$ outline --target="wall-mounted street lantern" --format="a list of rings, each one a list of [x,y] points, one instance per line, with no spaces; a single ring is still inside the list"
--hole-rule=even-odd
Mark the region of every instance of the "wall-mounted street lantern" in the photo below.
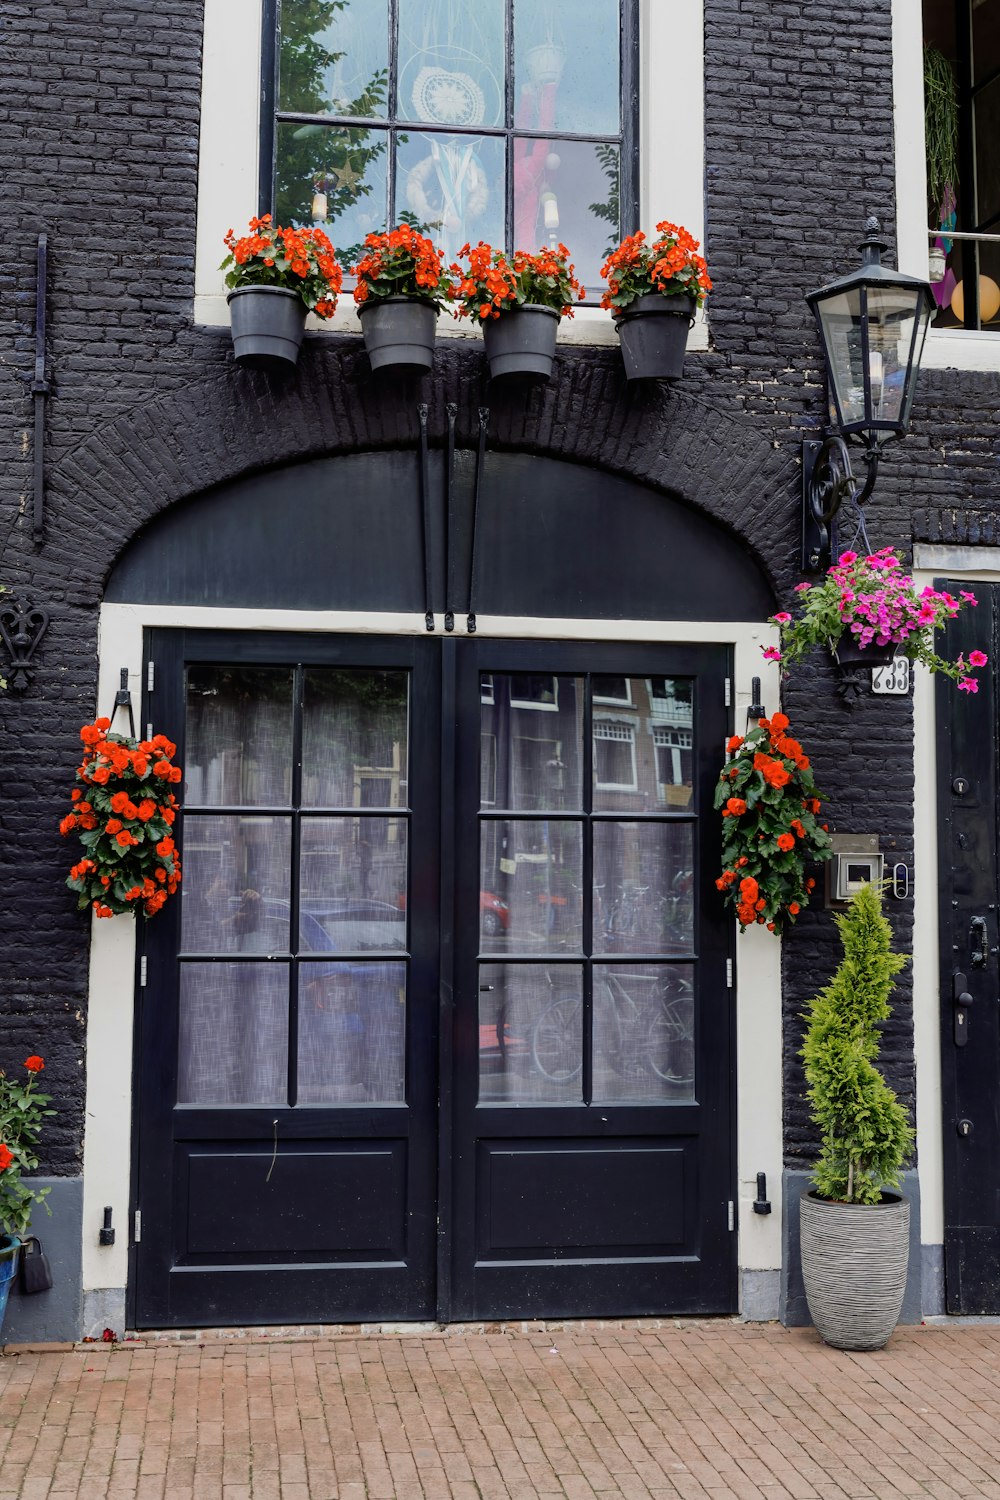
[[[877,217],[867,219],[859,268],[807,296],[816,317],[826,366],[830,413],[829,427],[823,441],[806,440],[803,445],[803,568],[818,572],[830,567],[833,544],[832,523],[845,500],[862,506],[873,491],[883,444],[908,431],[912,403],[927,329],[936,308],[929,283],[881,265],[881,254],[887,249]],[[852,472],[848,441],[862,446],[868,474],[860,481]]]

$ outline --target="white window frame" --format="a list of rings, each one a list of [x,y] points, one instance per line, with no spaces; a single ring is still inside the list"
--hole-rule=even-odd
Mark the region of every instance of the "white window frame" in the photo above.
[[[223,276],[219,267],[225,253],[223,238],[228,229],[243,230],[257,209],[261,92],[261,0],[205,0],[199,163],[194,319],[198,325],[226,327],[230,322]],[[684,225],[704,246],[704,0],[639,0],[640,50],[640,224],[649,234],[661,219]],[[572,344],[618,344],[610,313],[586,304],[560,324],[560,341]],[[310,315],[309,329],[359,333],[360,328],[351,295],[342,296],[334,318],[323,324]],[[437,331],[442,335],[482,339],[478,329],[451,317],[441,317]],[[703,311],[698,314],[688,342],[689,350],[708,349],[708,330]],[[675,138],[678,121],[683,121],[684,149],[665,149],[664,143]],[[663,88],[664,71],[670,67],[671,87]],[[705,247],[711,271],[711,248]]]
[[[632,696],[631,679],[627,677],[623,679],[625,683],[625,695],[621,697],[599,694],[595,691],[593,695],[593,702],[596,703],[616,705],[621,707],[630,708],[634,707]]]
[[[921,0],[892,0],[896,204],[897,226],[897,263],[900,270],[926,280],[928,275],[928,252],[931,244],[926,219],[926,182],[923,83],[923,21]],[[1000,371],[1000,330],[931,329],[927,333],[922,362],[922,368],[979,371]]]
[[[633,792],[638,791],[635,724],[617,719],[605,718],[595,718],[593,724],[593,753],[595,788],[599,790]],[[632,778],[629,783],[611,782],[602,782],[597,777],[597,744],[598,740],[628,745],[630,750]]]

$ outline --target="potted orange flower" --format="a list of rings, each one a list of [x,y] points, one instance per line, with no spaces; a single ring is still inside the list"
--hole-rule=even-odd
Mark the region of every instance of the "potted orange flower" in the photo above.
[[[356,279],[354,296],[372,369],[404,366],[424,372],[432,367],[436,320],[442,307],[451,300],[453,288],[438,247],[405,221],[390,232],[366,235],[363,254],[351,270]]]
[[[142,910],[147,917],[156,915],[181,882],[181,868],[173,836],[178,801],[169,788],[181,780],[181,769],[171,763],[176,747],[162,734],[140,741],[110,732],[110,719],[100,718],[79,732],[86,751],[76,774],[81,785],[72,790],[73,809],[60,823],[61,834],[78,833],[84,854],[72,868],[66,884],[77,893],[79,910],[91,909],[100,918]]]
[[[48,1106],[51,1097],[35,1089],[37,1076],[44,1068],[44,1058],[33,1054],[23,1062],[28,1077],[23,1084],[0,1071],[0,1325],[3,1321],[10,1285],[17,1270],[20,1248],[29,1227],[33,1205],[44,1201],[50,1188],[35,1189],[23,1180],[23,1173],[33,1171],[38,1167],[37,1144],[44,1118],[54,1113]]]
[[[627,237],[601,267],[601,276],[609,283],[600,306],[613,311],[620,340],[627,379],[654,378],[673,379],[681,377],[688,333],[696,309],[702,306],[712,285],[704,258],[698,252],[699,244],[685,228],[662,221],[656,225],[658,238],[650,243],[643,232]]]
[[[745,736],[733,735],[726,745],[731,758],[720,774],[713,806],[722,813],[722,872],[715,884],[734,911],[742,931],[757,923],[778,934],[791,925],[808,901],[816,880],[806,875],[806,864],[830,859],[833,847],[826,825],[819,822],[820,803],[809,760],[800,743],[789,734],[789,718],[777,712],[769,719],[761,719]]]
[[[328,236],[320,228],[284,228],[272,225],[270,214],[250,219],[248,235],[238,239],[231,228],[224,239],[229,252],[220,268],[226,271],[235,358],[242,364],[265,367],[297,362],[308,311],[325,320],[333,316],[344,276]]]
[[[545,380],[551,375],[560,317],[572,317],[574,300],[585,297],[564,244],[533,254],[516,250],[511,257],[481,241],[476,247],[466,244],[458,254],[468,265],[454,264],[450,269],[457,279],[456,300],[459,315],[477,318],[482,328],[491,377],[523,376]]]

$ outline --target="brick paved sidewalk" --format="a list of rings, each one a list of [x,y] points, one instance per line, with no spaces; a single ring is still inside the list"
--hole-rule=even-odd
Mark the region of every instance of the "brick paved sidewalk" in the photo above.
[[[884,1352],[852,1356],[825,1348],[812,1331],[718,1321],[470,1332],[342,1333],[311,1340],[188,1343],[9,1354],[0,1360],[0,1500],[412,1500],[594,1500],[687,1500],[759,1497],[1000,1496],[1000,1327],[900,1329]]]

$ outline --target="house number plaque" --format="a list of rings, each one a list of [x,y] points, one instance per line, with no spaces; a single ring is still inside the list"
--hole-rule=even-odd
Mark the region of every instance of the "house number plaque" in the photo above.
[[[874,694],[895,695],[905,695],[909,692],[910,680],[910,659],[904,656],[898,656],[888,665],[872,669],[872,690]]]

